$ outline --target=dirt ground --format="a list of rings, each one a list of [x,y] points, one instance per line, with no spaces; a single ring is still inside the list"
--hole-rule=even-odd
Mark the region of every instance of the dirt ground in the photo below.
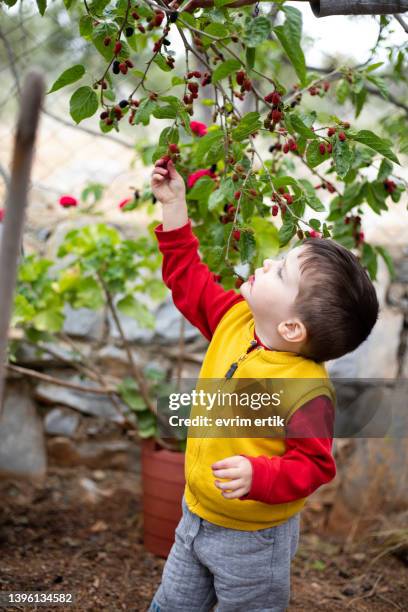
[[[63,609],[83,611],[146,611],[159,582],[165,561],[145,551],[142,540],[141,494],[139,477],[135,474],[113,471],[93,471],[86,468],[69,469],[51,468],[43,486],[13,481],[0,481],[0,591],[61,591],[75,593],[75,604],[71,606],[47,607],[10,607],[6,610]],[[333,611],[342,610],[384,612],[408,609],[408,574],[406,561],[388,553],[375,560],[375,554],[361,541],[346,549],[340,540],[323,532],[324,508],[320,511],[306,509],[302,514],[302,531],[299,549],[292,566],[292,594],[290,612]]]

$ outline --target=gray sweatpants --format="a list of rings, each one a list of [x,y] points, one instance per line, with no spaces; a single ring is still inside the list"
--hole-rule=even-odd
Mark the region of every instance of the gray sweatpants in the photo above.
[[[190,511],[183,496],[182,502],[183,514],[175,532],[175,540],[163,569],[162,581],[150,605],[148,612],[209,612],[215,604],[215,612],[284,612],[289,603],[290,591],[290,565],[298,546],[300,513],[293,516],[286,522],[278,526],[254,531],[245,531],[221,527],[205,520]]]

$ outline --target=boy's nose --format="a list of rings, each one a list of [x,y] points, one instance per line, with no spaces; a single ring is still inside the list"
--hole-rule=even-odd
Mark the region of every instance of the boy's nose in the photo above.
[[[263,268],[266,273],[274,263],[274,260],[270,259],[265,259],[263,263]]]

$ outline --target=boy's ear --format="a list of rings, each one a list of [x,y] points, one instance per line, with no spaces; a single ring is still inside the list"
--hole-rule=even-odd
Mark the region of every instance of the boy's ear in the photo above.
[[[305,326],[299,318],[293,318],[281,322],[278,326],[278,332],[283,339],[288,342],[297,343],[305,343],[307,336],[307,332]]]

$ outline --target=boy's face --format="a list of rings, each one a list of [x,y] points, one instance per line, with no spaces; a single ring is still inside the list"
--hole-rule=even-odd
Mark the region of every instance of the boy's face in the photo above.
[[[241,286],[241,293],[247,302],[254,316],[255,324],[264,329],[274,330],[280,323],[294,317],[294,304],[299,290],[301,277],[299,256],[305,248],[301,246],[291,250],[285,257],[278,259],[265,259],[263,267],[256,269],[254,274]]]

